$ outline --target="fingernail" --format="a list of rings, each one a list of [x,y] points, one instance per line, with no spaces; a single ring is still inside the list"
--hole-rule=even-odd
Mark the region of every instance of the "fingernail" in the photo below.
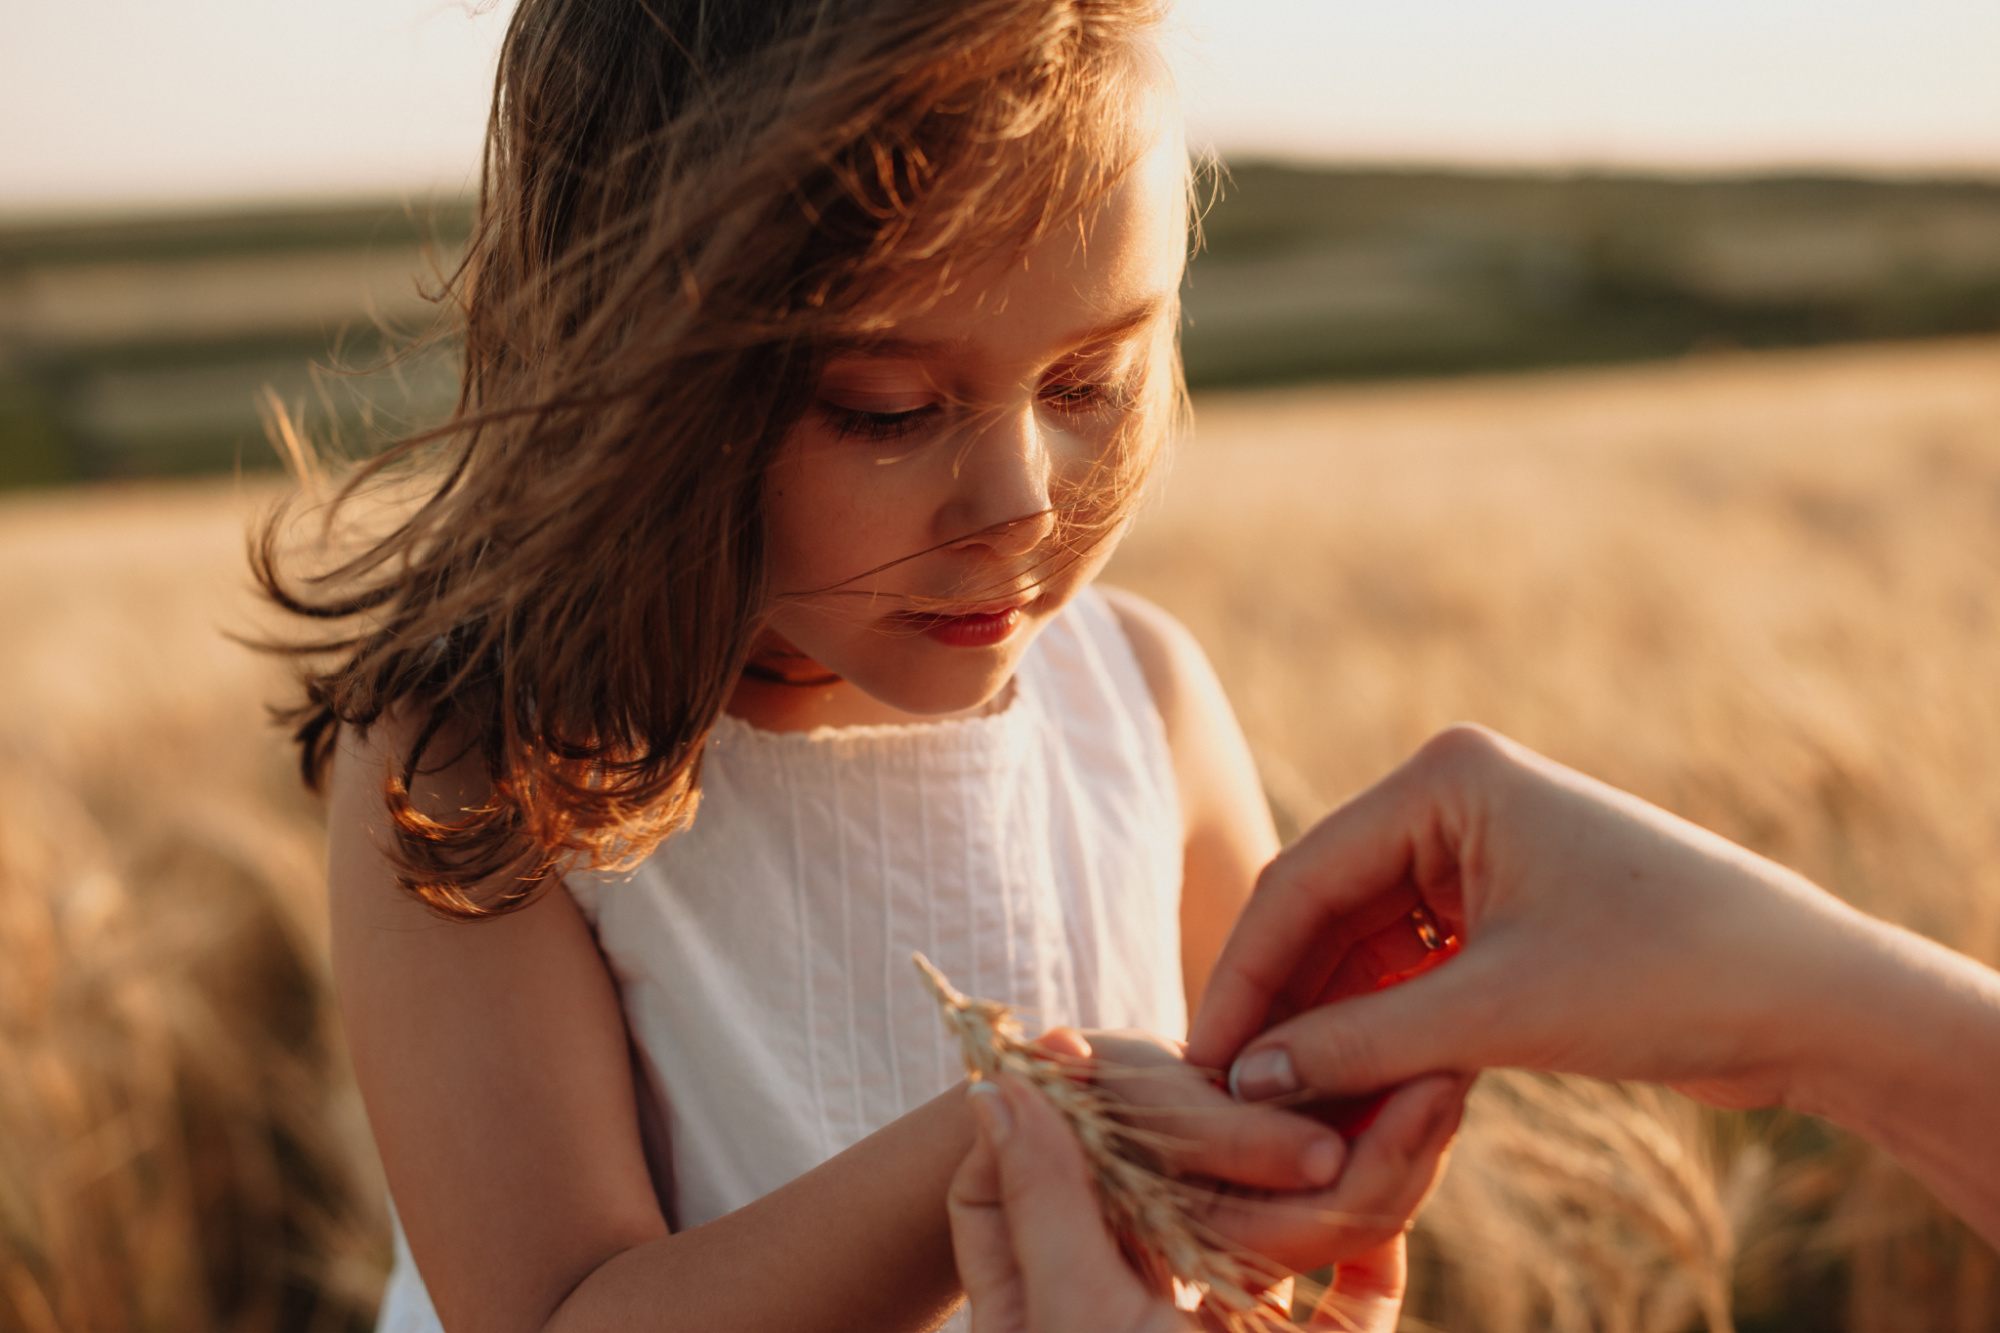
[[[997,1146],[1005,1141],[1012,1129],[1012,1116],[999,1089],[990,1082],[983,1080],[970,1084],[966,1098],[989,1142]]]
[[[1297,1091],[1299,1084],[1289,1053],[1280,1046],[1256,1051],[1242,1057],[1232,1065],[1229,1081],[1230,1093],[1239,1101],[1264,1101]]]
[[[1346,1149],[1343,1140],[1330,1136],[1317,1139],[1308,1146],[1301,1160],[1302,1170],[1307,1181],[1314,1186],[1321,1187],[1331,1184],[1338,1174],[1344,1161]]]

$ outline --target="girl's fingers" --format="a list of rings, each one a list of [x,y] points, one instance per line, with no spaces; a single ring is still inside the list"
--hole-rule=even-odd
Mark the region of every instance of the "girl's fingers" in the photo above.
[[[948,1199],[954,1248],[972,1311],[973,1333],[1186,1333],[1186,1326],[1169,1304],[1151,1297],[1127,1264],[1103,1222],[1082,1150],[1061,1117],[1038,1095],[1010,1075],[967,1092],[980,1130],[974,1148],[954,1178]]]
[[[1009,1075],[969,1095],[981,1124],[980,1143],[952,1182],[951,1207],[954,1243],[979,1328],[1082,1330],[1180,1327],[1167,1306],[1153,1299],[1126,1266],[1100,1217],[1082,1151],[1061,1118],[1040,1096]],[[1341,1262],[1339,1317],[1362,1329],[1392,1329],[1401,1292],[1400,1241],[1404,1226],[1433,1184],[1463,1103],[1467,1080],[1453,1076],[1420,1080],[1387,1097],[1375,1122],[1356,1140],[1347,1169],[1332,1190],[1267,1200],[1219,1198],[1208,1222],[1229,1239],[1289,1270]]]
[[[1030,1043],[1033,1048],[1046,1054],[1060,1059],[1079,1062],[1086,1061],[1092,1056],[1092,1046],[1083,1033],[1072,1027],[1056,1027],[1044,1032]]]
[[[992,1144],[1012,1251],[1036,1310],[1069,1300],[1084,1310],[1102,1305],[1102,1298],[1114,1291],[1143,1306],[1147,1296],[1123,1260],[1102,1221],[1082,1151],[1060,1116],[1037,1094],[1004,1074],[989,1092],[974,1093],[984,1139]]]
[[[1119,1119],[1159,1140],[1162,1152],[1181,1173],[1203,1175],[1258,1189],[1296,1190],[1323,1186],[1335,1179],[1345,1154],[1340,1134],[1317,1121],[1273,1107],[1244,1106],[1225,1094],[1210,1074],[1185,1063],[1175,1044],[1139,1034],[1100,1031],[1090,1037],[1096,1055],[1086,1072],[1094,1084],[1116,1102],[1111,1109]]]
[[[972,1307],[975,1333],[991,1330],[1025,1330],[1027,1313],[1024,1293],[1002,1202],[997,1158],[983,1135],[979,1137],[951,1181],[947,1197],[948,1218],[956,1266]]]
[[[1400,1235],[1337,1266],[1334,1278],[1316,1306],[1307,1327],[1316,1330],[1338,1330],[1342,1333],[1395,1333],[1407,1284],[1407,1246],[1405,1236]]]
[[[1302,1271],[1333,1261],[1345,1262],[1398,1237],[1435,1184],[1460,1118],[1470,1079],[1456,1074],[1422,1078],[1395,1090],[1384,1101],[1374,1120],[1349,1146],[1347,1166],[1333,1188],[1311,1194],[1218,1200],[1208,1220],[1226,1238],[1287,1268]]]
[[[1172,1141],[1167,1153],[1178,1170],[1257,1189],[1293,1191],[1326,1187],[1336,1179],[1346,1158],[1346,1144],[1337,1132],[1305,1116],[1273,1107],[1240,1104],[1195,1071],[1182,1066],[1171,1074],[1118,1081],[1116,1089],[1123,1103],[1118,1114],[1134,1126]]]
[[[1461,1121],[1471,1078],[1463,1075],[1433,1075],[1400,1087],[1387,1099],[1375,1121],[1354,1142],[1347,1171],[1333,1192],[1336,1210],[1355,1219],[1358,1233],[1382,1241],[1400,1234],[1432,1190],[1442,1172],[1444,1159]]]

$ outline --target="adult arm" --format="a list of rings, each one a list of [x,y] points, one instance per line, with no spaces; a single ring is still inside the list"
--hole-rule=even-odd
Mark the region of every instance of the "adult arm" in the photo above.
[[[1853,909],[1798,875],[1653,806],[1476,727],[1443,732],[1402,767],[1323,821],[1271,864],[1224,951],[1190,1035],[1190,1059],[1233,1066],[1239,1092],[1257,1098],[1301,1086],[1335,1094],[1385,1087],[1430,1071],[1507,1066],[1668,1083],[1722,1107],[1781,1105],[1836,1121],[1887,1149],[1987,1238],[2000,1244],[2000,1158],[1990,1140],[2000,1117],[2000,973]],[[1319,1005],[1315,989],[1367,933],[1422,902],[1464,945],[1457,959],[1394,989]]]

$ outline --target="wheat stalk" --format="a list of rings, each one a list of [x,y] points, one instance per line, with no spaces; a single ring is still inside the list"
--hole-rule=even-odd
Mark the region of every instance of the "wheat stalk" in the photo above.
[[[945,1027],[957,1039],[967,1074],[977,1082],[1010,1073],[1038,1092],[1060,1114],[1078,1139],[1091,1170],[1104,1218],[1140,1271],[1164,1286],[1171,1280],[1185,1304],[1197,1295],[1213,1325],[1231,1333],[1262,1333],[1293,1328],[1288,1305],[1294,1274],[1218,1233],[1202,1215],[1219,1196],[1217,1190],[1175,1175],[1167,1154],[1176,1141],[1121,1119],[1117,1099],[1073,1074],[1074,1064],[1033,1048],[1007,1005],[963,995],[920,952],[912,958],[940,1006]]]

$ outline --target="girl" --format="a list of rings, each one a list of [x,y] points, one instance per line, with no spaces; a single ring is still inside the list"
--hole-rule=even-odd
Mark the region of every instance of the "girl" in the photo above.
[[[265,528],[256,567],[266,591],[294,613],[358,625],[296,650],[320,655],[293,716],[308,781],[328,788],[334,973],[358,1076],[393,1197],[397,1247],[380,1329],[887,1329],[931,1326],[956,1300],[943,1198],[973,1137],[953,1054],[908,960],[920,948],[965,987],[1053,1022],[1179,1035],[1228,924],[1276,842],[1241,736],[1198,649],[1157,609],[1087,588],[1117,540],[1181,396],[1175,338],[1186,219],[1186,157],[1155,67],[1149,0],[521,0],[502,50],[474,237],[451,286],[465,335],[462,393],[453,420],[378,457],[342,493],[407,466],[421,497],[330,575],[292,579]],[[1340,1167],[1339,1138],[1303,1117],[1237,1111],[1235,1177],[1255,1185],[1325,1184]]]

